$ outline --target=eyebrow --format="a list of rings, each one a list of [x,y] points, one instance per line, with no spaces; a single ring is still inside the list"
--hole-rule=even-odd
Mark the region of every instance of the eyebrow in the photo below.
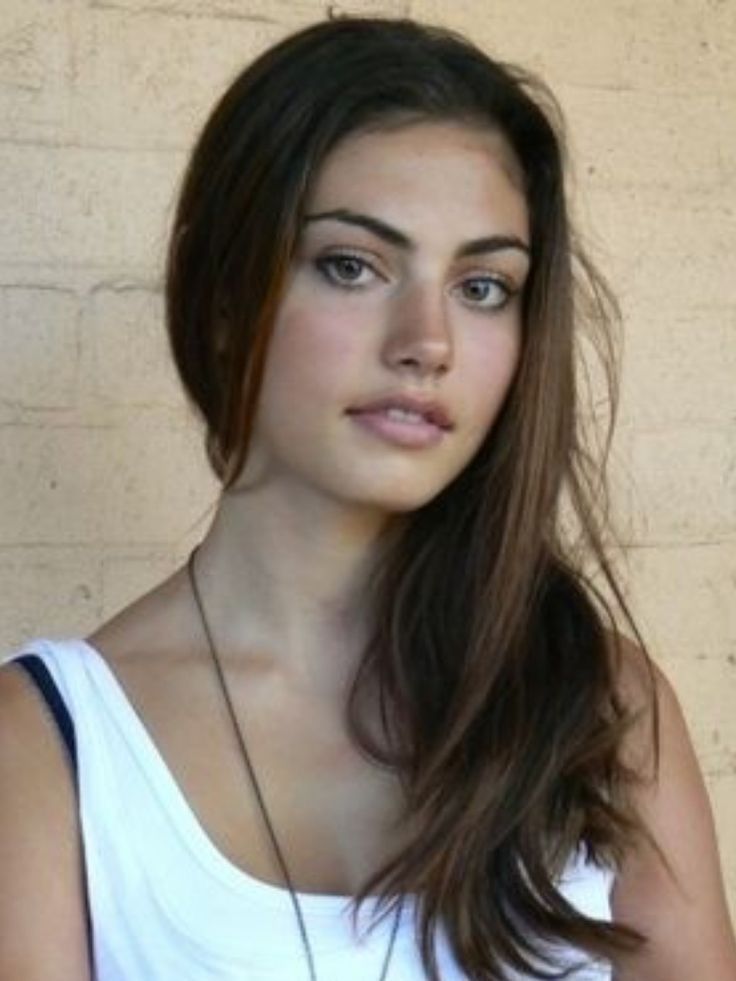
[[[305,216],[304,224],[327,220],[335,220],[366,229],[390,244],[406,251],[414,251],[417,245],[408,235],[378,218],[346,209],[341,208],[325,212]],[[515,249],[529,255],[531,249],[519,236],[508,234],[496,234],[464,242],[456,251],[455,258],[459,258],[511,249]]]

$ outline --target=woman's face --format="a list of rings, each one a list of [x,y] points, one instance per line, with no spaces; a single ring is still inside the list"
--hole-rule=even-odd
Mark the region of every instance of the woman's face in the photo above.
[[[295,481],[343,502],[388,512],[405,512],[426,504],[455,478],[475,454],[501,408],[518,363],[521,335],[521,293],[528,271],[529,224],[526,204],[514,158],[500,134],[451,123],[421,122],[396,130],[355,133],[345,138],[328,157],[313,184],[306,204],[304,224],[269,349],[250,459],[258,459],[268,479]],[[378,432],[350,410],[384,396],[409,394],[441,403],[453,425],[426,445],[410,446]],[[379,427],[403,425],[380,414],[371,418]]]

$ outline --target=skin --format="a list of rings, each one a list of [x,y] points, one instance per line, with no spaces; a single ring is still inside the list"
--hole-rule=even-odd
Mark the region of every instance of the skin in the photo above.
[[[201,554],[202,579],[218,585],[208,593],[224,649],[235,656],[261,638],[285,674],[342,698],[344,677],[351,673],[363,644],[363,585],[379,535],[389,521],[428,502],[461,471],[479,447],[503,401],[518,362],[521,330],[519,295],[507,296],[501,280],[518,295],[528,272],[528,256],[517,247],[456,260],[455,253],[464,243],[500,233],[528,242],[528,215],[508,151],[498,135],[449,125],[423,125],[397,131],[353,135],[335,149],[316,180],[306,206],[307,217],[343,209],[377,218],[400,230],[415,243],[412,251],[391,245],[366,229],[333,218],[307,222],[270,347],[251,457],[236,493],[224,497]],[[456,425],[439,446],[422,450],[398,448],[367,434],[346,413],[347,408],[395,389],[442,399]],[[326,258],[348,252],[359,258],[324,269]]]
[[[710,981],[736,981],[736,943],[725,896],[714,823],[708,795],[680,704],[672,685],[658,668],[654,672],[660,711],[659,726],[660,758],[656,769],[651,748],[651,718],[646,711],[622,747],[627,762],[646,779],[633,795],[636,807],[670,865],[670,875],[651,847],[643,845],[629,852],[616,878],[611,901],[613,918],[634,927],[649,938],[646,946],[634,955],[622,958],[614,974],[614,981],[688,981],[701,978]],[[633,707],[643,706],[646,687],[643,665],[632,642],[627,644],[619,671],[619,686],[623,699]]]
[[[519,363],[520,297],[529,264],[522,247],[457,258],[464,243],[499,234],[529,242],[528,214],[513,158],[499,135],[447,124],[420,124],[402,130],[351,135],[331,153],[309,193],[308,217],[344,209],[384,221],[415,243],[411,249],[388,243],[380,235],[336,218],[308,221],[293,266],[270,349],[251,457],[238,486],[222,497],[199,554],[197,570],[203,601],[255,765],[298,890],[348,894],[387,857],[402,803],[397,783],[358,755],[343,730],[344,693],[366,636],[363,586],[382,531],[441,491],[471,459],[497,415]],[[216,686],[185,570],[181,570],[99,628],[89,639],[113,669],[207,833],[224,855],[250,875],[281,884]],[[0,891],[0,981],[83,981],[87,977],[79,871],[79,836],[73,792],[55,731],[19,671],[0,669],[0,843],[6,842]],[[686,901],[654,870],[651,855],[632,855],[617,879],[615,915],[652,933],[648,955],[621,966],[615,981],[736,981],[736,971],[708,803],[672,688],[663,681],[663,771],[639,797],[642,809],[688,885]],[[421,450],[392,447],[360,429],[345,411],[360,402],[400,388],[441,398],[456,426],[439,445]],[[630,651],[622,662],[621,683],[627,700],[641,700],[643,687]],[[648,766],[644,726],[626,744],[640,767]],[[333,258],[349,250],[359,261]]]

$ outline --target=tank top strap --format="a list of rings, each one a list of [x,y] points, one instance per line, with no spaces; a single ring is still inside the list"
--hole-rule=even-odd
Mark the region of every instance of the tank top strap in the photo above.
[[[76,740],[74,726],[69,712],[58,688],[43,660],[35,653],[26,653],[14,658],[11,663],[16,664],[24,670],[42,697],[55,723],[68,757],[71,768],[75,778],[75,785],[78,793],[78,773]]]

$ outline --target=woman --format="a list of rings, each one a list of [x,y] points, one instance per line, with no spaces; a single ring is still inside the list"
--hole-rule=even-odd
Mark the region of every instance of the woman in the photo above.
[[[575,329],[607,326],[611,310],[601,283],[573,245],[565,207],[561,142],[541,88],[450,33],[404,21],[344,19],[304,29],[261,56],[227,90],[200,136],[185,177],[171,239],[166,286],[168,332],[184,387],[206,424],[208,456],[224,487],[212,526],[186,566],[84,640],[37,640],[11,655],[0,673],[3,873],[1,979],[420,978],[570,977],[624,981],[735,981],[736,962],[707,797],[673,691],[640,647],[617,632],[610,609],[582,572],[560,516],[564,492],[584,544],[628,615],[604,554],[591,500],[601,487],[580,446],[573,380]]]

